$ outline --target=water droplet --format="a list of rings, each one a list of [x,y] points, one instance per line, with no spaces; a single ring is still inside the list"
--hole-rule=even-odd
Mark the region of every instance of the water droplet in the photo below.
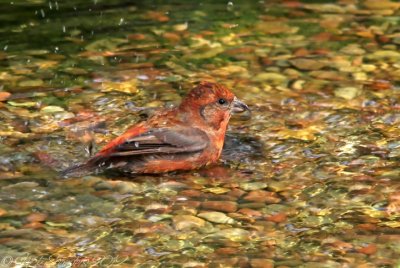
[[[45,13],[43,9],[40,9],[41,16],[44,18],[45,18]]]
[[[3,49],[5,52],[8,48],[8,45],[5,45]]]
[[[118,23],[119,26],[123,24],[124,22],[124,18],[120,18],[119,25]]]
[[[67,26],[63,25],[62,29],[65,34],[66,32],[66,27]]]
[[[52,3],[53,2],[49,1],[49,9],[52,10]]]
[[[227,4],[227,11],[233,11],[233,2],[229,1]]]

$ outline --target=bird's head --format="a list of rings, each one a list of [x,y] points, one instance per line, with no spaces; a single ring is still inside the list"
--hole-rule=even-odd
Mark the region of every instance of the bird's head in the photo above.
[[[247,105],[238,99],[229,89],[222,85],[211,82],[200,82],[198,86],[191,90],[190,92],[182,102],[179,108],[182,110],[190,112],[192,116],[197,117],[197,115],[207,124],[216,129],[225,128],[232,114],[246,112],[244,111],[251,112]]]

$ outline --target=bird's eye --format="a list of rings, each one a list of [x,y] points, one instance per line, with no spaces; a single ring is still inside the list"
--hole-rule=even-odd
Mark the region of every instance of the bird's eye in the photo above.
[[[225,99],[221,98],[218,100],[218,103],[221,105],[225,105],[227,102]]]

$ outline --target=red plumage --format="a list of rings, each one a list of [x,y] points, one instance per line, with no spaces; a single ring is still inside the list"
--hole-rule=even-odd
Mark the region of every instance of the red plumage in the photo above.
[[[232,113],[241,112],[249,109],[244,103],[238,100],[230,90],[219,84],[208,82],[202,82],[190,92],[178,107],[171,109],[165,110],[153,116],[146,121],[130,127],[125,133],[110,142],[84,164],[72,167],[63,172],[65,176],[82,175],[96,171],[101,171],[107,169],[116,169],[131,173],[161,173],[170,171],[195,169],[215,162],[219,159],[223,145],[228,122]]]

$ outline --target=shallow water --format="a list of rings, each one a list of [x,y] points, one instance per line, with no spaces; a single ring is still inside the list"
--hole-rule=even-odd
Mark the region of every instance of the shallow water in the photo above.
[[[354,1],[208,1],[65,1],[0,1],[0,170],[0,266],[37,267],[290,267],[396,267],[400,265],[400,172],[399,111],[400,51],[400,3],[393,1]],[[154,112],[152,108],[174,106],[200,80],[218,81],[228,86],[252,108],[252,119],[234,118],[230,126],[222,159],[218,165],[195,171],[131,178],[113,174],[61,179],[56,172],[89,157],[91,145],[95,151],[130,125]]]

